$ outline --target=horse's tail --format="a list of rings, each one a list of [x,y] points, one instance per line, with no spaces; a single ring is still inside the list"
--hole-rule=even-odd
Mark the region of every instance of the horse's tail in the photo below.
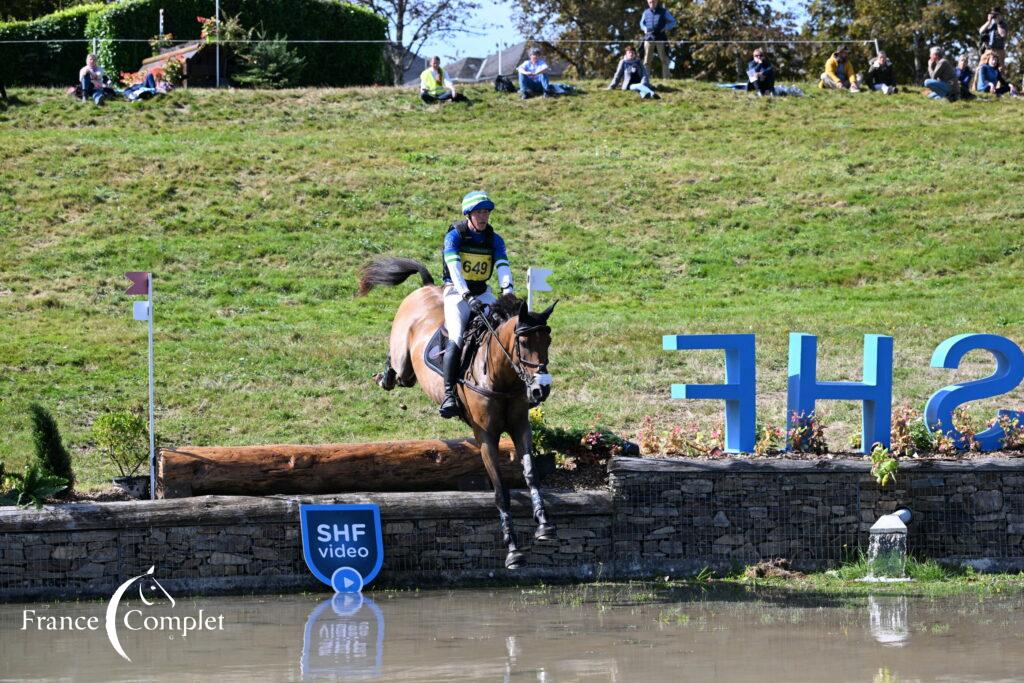
[[[379,285],[391,286],[399,284],[415,273],[419,273],[423,286],[433,285],[434,281],[429,271],[425,265],[417,260],[397,257],[383,257],[369,262],[361,268],[358,295],[361,296],[367,294],[374,286]]]

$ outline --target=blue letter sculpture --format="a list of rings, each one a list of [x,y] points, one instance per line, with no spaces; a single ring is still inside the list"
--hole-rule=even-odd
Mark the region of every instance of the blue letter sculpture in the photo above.
[[[966,402],[992,397],[1012,391],[1024,378],[1024,354],[1014,342],[1002,336],[987,334],[962,334],[947,339],[936,348],[931,359],[931,367],[956,369],[964,355],[973,350],[985,350],[990,352],[996,360],[996,370],[989,378],[944,387],[930,397],[925,408],[925,423],[931,433],[940,432],[950,435],[955,441],[957,448],[966,448],[961,433],[953,426],[952,415],[956,408]],[[974,436],[982,451],[998,450],[1002,445],[1005,430],[997,424]],[[1016,411],[999,410],[998,415],[1019,419],[1024,416]]]
[[[887,448],[890,444],[893,351],[893,337],[878,335],[865,335],[863,370],[864,382],[818,382],[816,375],[816,360],[817,338],[813,335],[791,332],[789,345],[788,396],[787,427],[791,429],[794,414],[805,418],[814,415],[816,400],[854,400],[862,402],[862,453],[870,453],[875,442],[880,443]]]
[[[731,453],[752,452],[755,444],[756,416],[756,391],[755,338],[754,334],[722,334],[718,335],[664,335],[663,340],[663,350],[704,350],[723,349],[726,354],[726,383],[718,385],[676,384],[671,385],[671,397],[687,399],[717,399],[726,401],[725,430],[725,450]]]

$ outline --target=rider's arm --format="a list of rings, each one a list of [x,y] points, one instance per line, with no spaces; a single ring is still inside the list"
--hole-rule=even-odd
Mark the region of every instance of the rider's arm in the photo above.
[[[494,247],[495,269],[497,273],[499,285],[503,293],[512,292],[513,288],[513,280],[509,262],[507,256],[506,248],[503,239],[499,236],[495,234],[494,243]]]
[[[456,230],[451,230],[445,237],[443,254],[443,258],[446,265],[453,284],[459,294],[464,297],[469,293],[469,288],[462,272],[462,264],[459,252],[461,238]]]

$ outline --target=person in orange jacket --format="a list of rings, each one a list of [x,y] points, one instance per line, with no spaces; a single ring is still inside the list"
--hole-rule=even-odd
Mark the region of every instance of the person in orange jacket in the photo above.
[[[826,63],[824,73],[820,75],[819,88],[826,89],[841,89],[859,93],[860,88],[857,75],[849,59],[849,55],[845,46],[839,46]]]

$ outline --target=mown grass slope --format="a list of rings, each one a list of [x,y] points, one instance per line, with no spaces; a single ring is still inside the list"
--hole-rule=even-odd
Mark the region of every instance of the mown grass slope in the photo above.
[[[473,106],[424,107],[410,91],[390,89],[182,92],[151,103],[86,106],[54,91],[24,91],[0,119],[0,457],[16,467],[31,451],[25,405],[37,400],[54,409],[87,487],[112,475],[90,447],[89,425],[104,409],[146,401],[145,325],[132,320],[124,270],[155,271],[158,432],[167,443],[212,445],[363,440],[463,435],[464,426],[440,420],[419,390],[381,391],[369,380],[383,360],[392,311],[413,284],[355,299],[357,267],[380,253],[420,258],[439,274],[439,242],[465,190],[487,188],[499,205],[492,222],[506,238],[521,294],[527,265],[552,267],[557,306],[552,354],[555,390],[545,410],[549,424],[582,426],[597,420],[630,435],[647,413],[666,425],[720,416],[720,403],[670,401],[671,383],[722,381],[721,354],[662,352],[662,334],[751,331],[758,335],[759,418],[778,425],[784,418],[788,331],[818,333],[820,378],[859,380],[863,333],[887,333],[896,336],[895,399],[922,407],[928,395],[951,380],[986,376],[992,361],[978,353],[957,373],[927,367],[933,348],[951,334],[979,330],[1022,340],[1020,289],[1024,205],[1020,101],[936,103],[916,94],[846,96],[809,89],[807,98],[766,100],[683,82],[660,101],[642,102],[633,93],[604,92],[596,81],[581,98],[523,101],[482,88],[469,90]],[[839,444],[860,425],[858,406],[826,403],[821,407]],[[1020,391],[980,406],[985,413],[1019,404]]]

